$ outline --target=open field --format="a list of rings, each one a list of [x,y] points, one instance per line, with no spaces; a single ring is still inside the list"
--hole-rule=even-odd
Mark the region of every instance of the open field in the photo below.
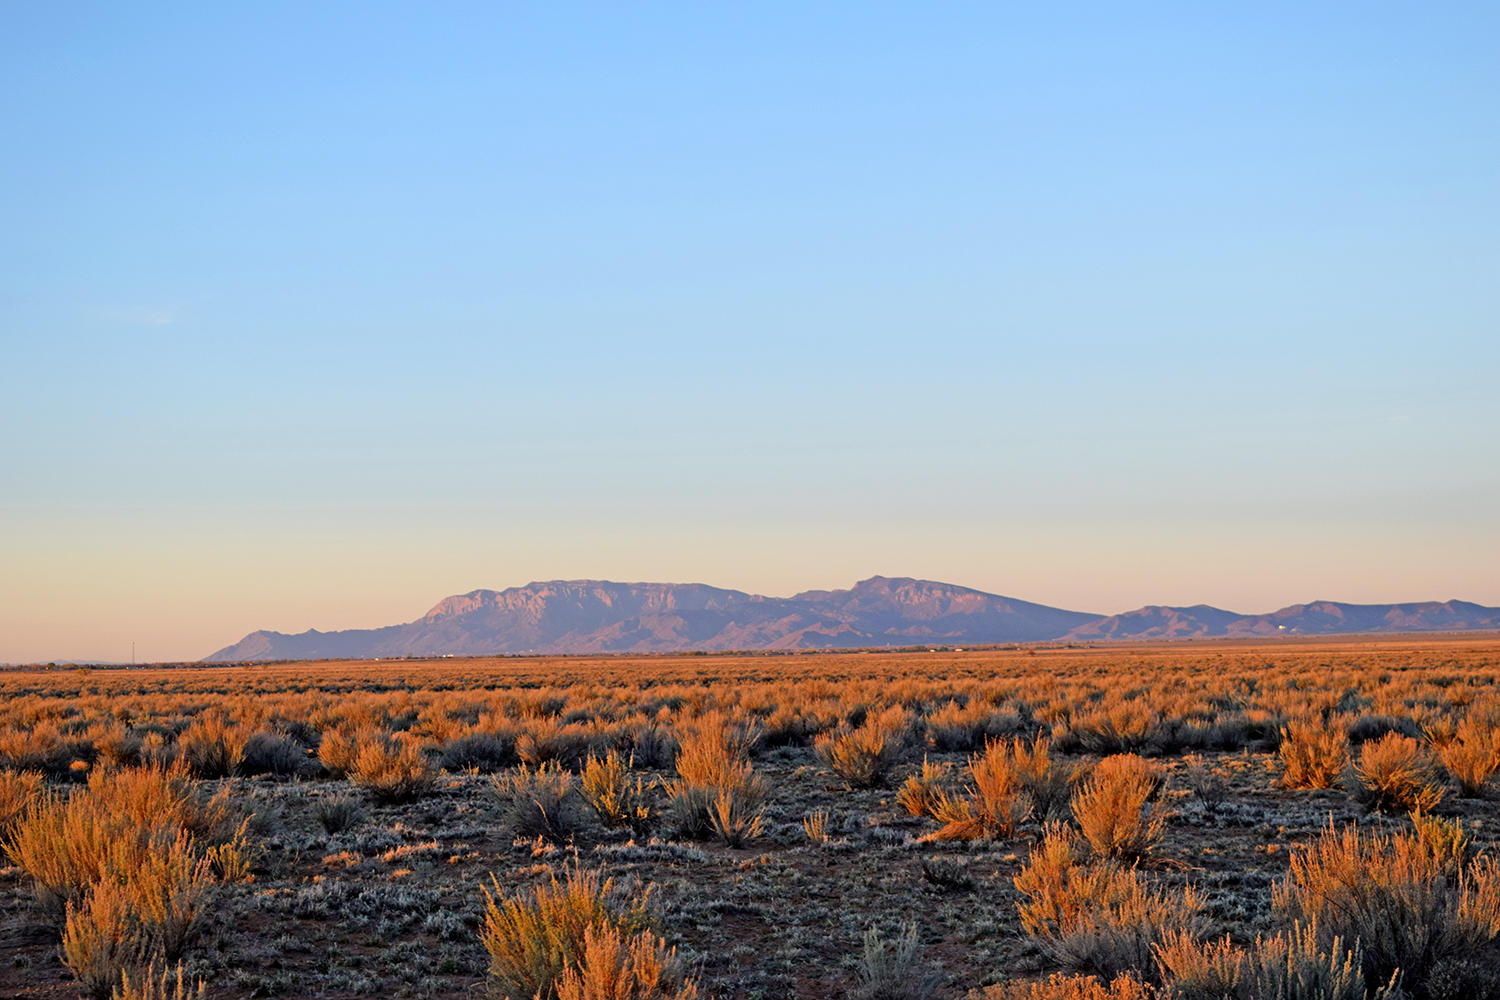
[[[129,969],[166,951],[210,997],[471,997],[504,990],[495,918],[505,900],[591,872],[612,880],[613,913],[643,896],[640,920],[676,960],[657,990],[619,996],[679,996],[685,979],[701,997],[957,996],[1018,991],[1053,974],[1131,974],[1178,997],[1196,994],[1207,952],[1193,947],[1229,935],[1243,993],[1272,936],[1291,948],[1293,926],[1317,918],[1306,962],[1340,965],[1329,927],[1352,907],[1326,883],[1338,835],[1356,828],[1367,840],[1342,844],[1359,873],[1396,858],[1428,921],[1453,932],[1397,980],[1417,1000],[1500,995],[1500,639],[1492,635],[945,652],[349,662],[0,672],[0,996],[79,998],[83,960],[110,950],[83,932],[94,909],[98,924],[130,927],[143,951],[118,951]],[[176,921],[131,916],[145,904],[147,861],[180,861]],[[128,839],[132,864],[91,866],[84,850],[61,860],[59,842],[92,822],[100,840]],[[1386,986],[1397,947],[1366,941],[1366,987]],[[150,807],[111,827],[107,818],[148,800],[141,770],[167,768]],[[892,957],[906,927],[916,940],[896,963],[866,957],[871,927]],[[1359,906],[1397,905],[1358,884]]]

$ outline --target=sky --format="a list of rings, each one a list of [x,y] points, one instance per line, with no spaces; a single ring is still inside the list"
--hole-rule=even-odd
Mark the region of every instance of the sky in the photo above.
[[[447,594],[555,579],[693,581],[782,596],[881,574],[935,579],[1068,608],[1111,614],[1150,603],[1210,604],[1252,614],[1307,600],[1500,600],[1500,5],[1475,4],[268,4],[28,4],[0,11],[0,555],[0,662],[197,659],[253,630],[366,627],[411,620]]]

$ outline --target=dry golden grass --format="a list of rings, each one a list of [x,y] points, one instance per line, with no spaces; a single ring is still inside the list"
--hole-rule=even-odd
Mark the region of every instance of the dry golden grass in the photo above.
[[[158,974],[154,965],[134,974],[128,969],[123,972],[121,985],[112,992],[111,1000],[203,1000],[207,987],[201,979],[194,984],[184,973],[183,967],[180,961],[174,970],[164,964]]]

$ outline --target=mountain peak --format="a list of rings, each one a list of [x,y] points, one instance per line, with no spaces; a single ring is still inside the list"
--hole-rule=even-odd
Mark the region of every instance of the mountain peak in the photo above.
[[[1500,629],[1500,609],[1455,601],[1364,606],[1320,600],[1261,615],[1245,615],[1200,604],[1190,607],[1151,605],[1110,617],[1055,608],[936,581],[878,575],[859,581],[847,590],[806,591],[787,598],[766,597],[701,584],[622,583],[600,580],[538,581],[504,590],[479,589],[442,599],[418,620],[385,628],[287,634],[262,629],[206,658],[213,661],[535,653],[636,653],[749,649],[811,649],[949,644],[971,645],[1060,640],[1077,641],[1486,629]]]

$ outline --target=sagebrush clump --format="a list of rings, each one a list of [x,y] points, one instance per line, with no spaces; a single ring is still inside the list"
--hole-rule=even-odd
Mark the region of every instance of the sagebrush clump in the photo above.
[[[1458,866],[1451,836],[1436,837],[1415,832],[1367,835],[1352,826],[1339,831],[1330,825],[1316,842],[1293,852],[1286,878],[1273,889],[1273,906],[1280,914],[1314,928],[1319,941],[1326,949],[1335,938],[1345,942],[1358,942],[1363,951],[1363,972],[1367,983],[1385,983],[1397,975],[1400,987],[1415,998],[1428,998],[1430,984],[1440,976],[1448,985],[1489,974],[1472,963],[1500,934],[1500,867],[1492,857],[1479,858]]]
[[[1068,968],[1109,977],[1150,968],[1154,950],[1175,934],[1199,935],[1207,928],[1200,898],[1191,888],[1180,892],[1149,885],[1141,872],[1108,859],[1089,860],[1076,832],[1053,823],[1013,883],[1024,899],[1017,905],[1023,928],[1032,935],[1047,954]]]
[[[842,726],[835,731],[822,734],[815,739],[815,747],[821,761],[836,774],[857,788],[869,788],[884,785],[891,769],[898,761],[911,724],[910,716],[901,707],[893,707],[868,719],[859,727]]]
[[[731,846],[740,846],[760,833],[767,788],[763,778],[755,772],[748,756],[757,736],[754,725],[736,722],[719,713],[702,716],[681,738],[676,764],[679,777],[668,785],[668,811],[671,825],[678,834],[699,839],[715,832]]]
[[[996,741],[987,745],[983,753],[971,756],[968,767],[969,783],[962,794],[954,795],[939,790],[930,809],[932,815],[942,826],[930,836],[936,840],[971,840],[982,837],[995,838],[1011,836],[1033,813],[1033,799],[1026,793],[1016,761],[1017,755],[1025,751],[1018,740],[1014,745]]]
[[[1352,791],[1355,799],[1371,810],[1400,813],[1431,810],[1441,802],[1446,791],[1435,763],[1428,752],[1413,738],[1395,733],[1389,733],[1380,739],[1364,744],[1352,770]]]
[[[632,774],[633,758],[624,756],[616,750],[609,750],[603,758],[591,754],[584,765],[580,783],[580,790],[585,800],[604,824],[611,827],[628,827],[639,834],[648,830],[654,817],[655,811],[649,789],[643,778]]]
[[[1346,724],[1336,719],[1305,718],[1290,722],[1282,731],[1279,752],[1282,768],[1281,785],[1294,789],[1323,789],[1335,787],[1349,761],[1349,743]]]
[[[1081,833],[1097,855],[1132,861],[1146,856],[1160,840],[1166,828],[1167,812],[1155,802],[1164,780],[1155,767],[1134,754],[1120,754],[1103,759],[1072,798],[1072,814]]]
[[[650,931],[648,915],[640,899],[623,909],[611,902],[615,883],[593,872],[574,868],[561,883],[556,878],[528,892],[507,895],[496,880],[484,889],[485,911],[481,940],[490,957],[488,993],[499,1000],[590,1000],[594,997],[691,1000],[697,990],[682,972],[674,953]]]

